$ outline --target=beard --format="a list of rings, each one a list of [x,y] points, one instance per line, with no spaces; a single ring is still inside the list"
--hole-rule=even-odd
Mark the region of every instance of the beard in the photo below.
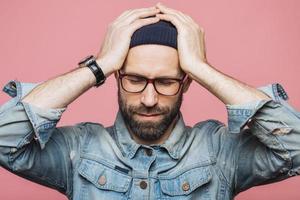
[[[149,141],[153,141],[158,139],[162,137],[170,126],[177,116],[179,112],[182,102],[183,96],[181,91],[175,103],[170,107],[159,107],[157,104],[153,107],[147,107],[142,104],[140,106],[136,106],[128,105],[126,99],[123,99],[119,91],[118,90],[118,98],[119,108],[125,123],[127,127],[129,127],[132,133],[136,136],[142,139]],[[133,117],[138,113],[157,114],[161,114],[162,119],[155,121],[139,121]]]

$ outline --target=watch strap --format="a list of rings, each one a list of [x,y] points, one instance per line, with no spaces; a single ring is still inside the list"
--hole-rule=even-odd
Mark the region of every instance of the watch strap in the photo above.
[[[95,57],[91,55],[92,56],[89,56],[80,62],[78,63],[80,67],[87,67],[92,71],[96,78],[96,82],[95,87],[99,87],[101,85],[105,82],[106,78],[101,68],[97,63]]]

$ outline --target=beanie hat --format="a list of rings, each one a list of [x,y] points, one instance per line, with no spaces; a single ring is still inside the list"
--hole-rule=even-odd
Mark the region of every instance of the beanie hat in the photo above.
[[[146,25],[136,30],[133,34],[131,38],[131,40],[129,48],[131,48],[139,45],[150,44],[158,44],[172,47],[176,49],[177,49],[177,30],[175,26],[170,22],[163,20],[161,20],[153,24]]]

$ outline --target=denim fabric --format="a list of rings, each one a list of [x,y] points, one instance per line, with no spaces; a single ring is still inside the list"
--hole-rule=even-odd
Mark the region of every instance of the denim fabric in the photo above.
[[[4,86],[3,91],[13,97],[0,107],[0,164],[8,170],[27,179],[57,190],[66,195],[69,199],[80,200],[107,199],[107,200],[122,199],[140,200],[145,199],[167,199],[182,200],[187,199],[216,200],[226,200],[231,199],[240,192],[254,186],[274,182],[300,174],[300,113],[287,103],[288,97],[282,86],[277,83],[258,88],[273,99],[250,102],[242,105],[225,105],[228,112],[228,126],[219,121],[211,119],[197,123],[192,127],[185,125],[181,112],[173,131],[164,144],[148,146],[135,143],[130,136],[119,111],[114,124],[108,128],[98,123],[88,122],[81,122],[71,126],[55,127],[66,108],[52,109],[45,109],[20,101],[24,96],[40,83],[23,83],[13,79]]]

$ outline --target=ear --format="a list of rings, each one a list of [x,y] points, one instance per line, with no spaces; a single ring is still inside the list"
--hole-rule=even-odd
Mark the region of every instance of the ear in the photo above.
[[[119,76],[118,72],[119,70],[117,70],[114,72],[114,76],[115,76],[117,82],[118,82]],[[120,68],[120,71],[124,70],[124,62],[121,68]]]
[[[188,78],[184,81],[183,86],[183,93],[187,92],[188,89],[190,85],[193,80],[191,77],[186,77]]]
[[[114,75],[115,79],[118,85],[118,74],[116,70],[114,73]]]

